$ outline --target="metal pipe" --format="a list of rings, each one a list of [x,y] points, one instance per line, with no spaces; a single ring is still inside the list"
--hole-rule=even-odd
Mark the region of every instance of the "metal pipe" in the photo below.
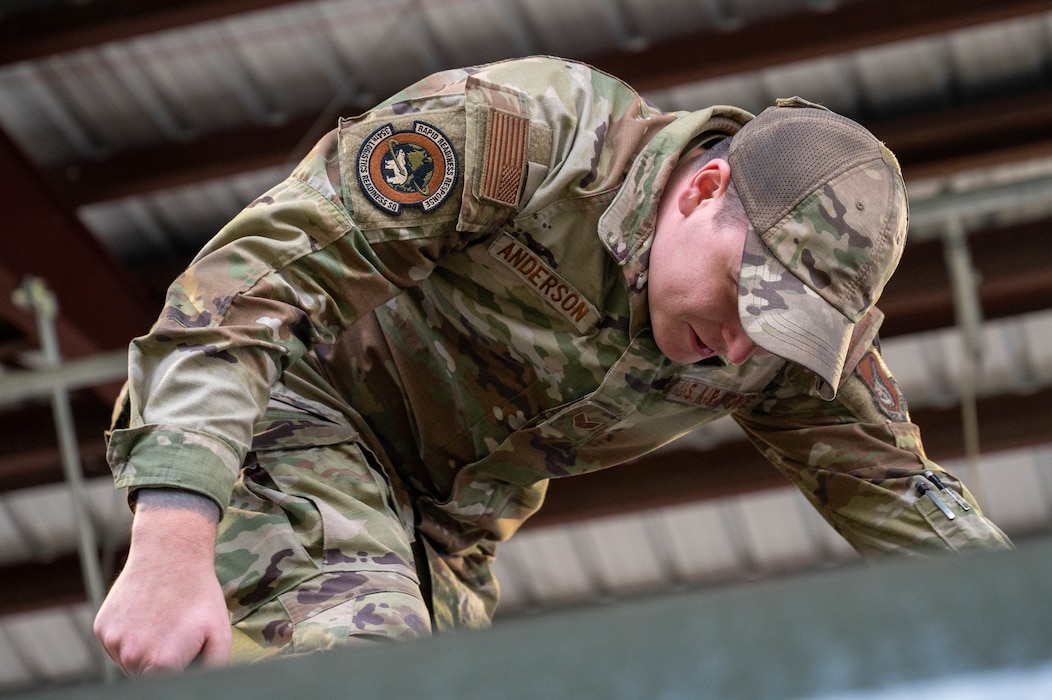
[[[55,389],[72,390],[101,384],[112,381],[120,381],[126,379],[128,370],[127,351],[121,350],[48,366],[40,369],[19,371],[0,376],[0,406],[18,402],[22,400],[50,396]]]
[[[742,497],[734,497],[726,500],[720,504],[718,511],[718,517],[736,560],[745,577],[757,577],[763,574],[760,562],[749,543],[749,537],[747,525],[745,521],[746,515]]]
[[[64,386],[54,386],[51,391],[51,402],[65,477],[69,485],[74,517],[78,532],[78,547],[84,583],[93,611],[98,611],[104,596],[104,586],[97,554],[98,550],[94,528],[87,510],[82,469],[68,391]],[[53,368],[59,366],[61,361],[58,339],[54,321],[57,315],[57,302],[43,279],[29,276],[12,296],[16,305],[35,313],[41,345],[47,365]],[[105,677],[112,678],[115,670],[99,646],[95,645],[93,649]]]
[[[970,471],[969,486],[976,496],[980,496],[979,472],[980,446],[977,407],[978,375],[981,368],[983,352],[982,315],[978,289],[978,278],[966,240],[967,235],[959,220],[952,219],[947,222],[944,240],[946,261],[950,277],[958,328],[963,348],[963,358],[961,371],[958,381],[966,462]]]
[[[1052,208],[1052,175],[1015,180],[986,186],[981,189],[971,189],[939,194],[930,198],[910,199],[910,239],[914,241],[927,240],[943,235],[947,221],[980,221],[986,217],[1003,215],[1011,211],[1015,221],[1032,220],[1048,215]]]

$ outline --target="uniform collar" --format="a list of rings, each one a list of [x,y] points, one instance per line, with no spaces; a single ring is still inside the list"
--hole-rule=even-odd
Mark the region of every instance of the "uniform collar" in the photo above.
[[[633,299],[633,310],[638,303],[645,305],[649,251],[652,243],[659,198],[681,154],[693,140],[707,133],[718,132],[731,135],[753,116],[749,113],[734,107],[718,106],[692,112],[677,113],[675,120],[656,133],[643,148],[628,170],[621,188],[599,221],[599,235],[611,255],[621,267]]]

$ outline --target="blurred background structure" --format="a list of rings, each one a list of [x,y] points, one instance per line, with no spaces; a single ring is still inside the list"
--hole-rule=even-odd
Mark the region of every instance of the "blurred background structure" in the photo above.
[[[227,219],[284,175],[339,116],[359,113],[402,87],[436,70],[543,52],[583,60],[621,77],[665,110],[731,103],[758,112],[778,97],[798,94],[859,120],[887,142],[901,160],[913,208],[910,244],[880,306],[887,316],[882,335],[888,363],[903,386],[930,455],[970,482],[994,520],[1019,542],[1048,537],[1052,524],[1052,0],[151,0],[5,0],[0,12],[0,693],[96,680],[111,675],[89,631],[94,602],[121,564],[130,516],[105,467],[103,433],[123,374],[126,343],[150,327],[167,284]],[[638,463],[552,485],[547,505],[501,553],[502,621],[683,591],[718,589],[856,566],[856,557],[728,422],[721,422]]]

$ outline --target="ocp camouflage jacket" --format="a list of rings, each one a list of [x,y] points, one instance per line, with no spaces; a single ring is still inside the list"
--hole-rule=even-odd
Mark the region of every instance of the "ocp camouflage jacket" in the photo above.
[[[253,202],[211,241],[173,286],[157,326],[131,345],[130,423],[111,435],[111,462],[119,487],[175,486],[207,495],[223,508],[248,450],[361,441],[393,483],[408,527],[415,523],[429,554],[437,627],[486,624],[497,596],[489,565],[496,543],[509,537],[542,503],[548,480],[609,467],[649,452],[717,418],[731,413],[773,464],[787,474],[835,527],[862,552],[1004,545],[1003,535],[975,510],[949,525],[910,486],[931,464],[875,344],[879,311],[859,327],[844,382],[834,402],[818,400],[810,373],[774,357],[757,357],[738,367],[712,360],[688,367],[671,362],[655,347],[647,315],[647,263],[658,197],[680,152],[708,134],[732,135],[751,115],[732,106],[669,114],[655,109],[620,81],[580,64],[548,57],[438,73],[327,134],[285,181]]]

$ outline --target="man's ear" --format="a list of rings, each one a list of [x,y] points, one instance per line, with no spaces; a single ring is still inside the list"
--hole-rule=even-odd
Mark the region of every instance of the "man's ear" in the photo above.
[[[680,212],[685,216],[704,203],[722,196],[727,190],[730,180],[730,167],[728,162],[721,158],[716,158],[705,163],[701,168],[691,175],[680,194],[679,201]]]

